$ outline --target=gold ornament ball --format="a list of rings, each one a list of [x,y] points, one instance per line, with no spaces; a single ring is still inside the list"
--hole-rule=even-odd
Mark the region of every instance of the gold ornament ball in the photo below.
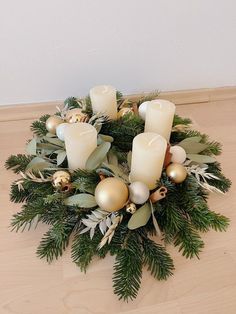
[[[65,171],[56,171],[53,175],[52,179],[52,183],[55,188],[60,188],[69,183],[70,183],[71,177],[69,173]]]
[[[169,178],[175,183],[181,183],[186,179],[187,175],[187,171],[185,167],[181,164],[177,163],[171,163],[166,169],[166,173]]]
[[[78,108],[74,108],[76,109],[72,109],[67,112],[66,116],[66,120],[68,123],[85,122],[87,121],[88,117],[88,115],[82,112],[82,109]]]
[[[56,130],[57,126],[58,126],[62,123],[64,122],[63,119],[58,116],[52,116],[48,118],[46,122],[46,129],[52,134],[56,134]]]
[[[128,114],[134,114],[133,110],[130,108],[123,108],[121,109],[120,109],[117,115],[118,120],[119,119]]]
[[[120,179],[116,178],[106,178],[101,181],[97,186],[95,190],[95,198],[98,205],[103,209],[109,212],[117,211],[124,207],[124,206],[128,199],[128,188],[124,182]]]
[[[126,208],[126,212],[131,213],[129,214],[134,214],[136,211],[136,205],[133,203],[131,203],[127,205]]]

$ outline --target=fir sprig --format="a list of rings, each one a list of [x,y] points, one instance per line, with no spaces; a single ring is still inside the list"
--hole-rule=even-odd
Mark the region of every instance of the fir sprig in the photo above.
[[[129,231],[126,237],[121,249],[117,254],[114,266],[113,285],[115,294],[117,294],[119,298],[126,301],[134,299],[137,295],[138,291],[140,287],[142,274],[142,248],[138,234],[139,233]]]
[[[46,128],[46,122],[50,115],[46,114],[39,118],[39,120],[34,121],[31,125],[31,131],[36,135],[41,137],[45,136],[48,132]]]
[[[28,155],[22,154],[18,154],[16,155],[12,155],[6,160],[5,165],[6,169],[12,169],[14,173],[19,174],[21,171],[24,172],[27,166],[30,162],[35,156]]]
[[[58,259],[58,257],[62,255],[67,246],[68,245],[70,236],[76,224],[77,221],[74,217],[73,219],[60,222],[59,221],[52,226],[50,230],[46,232],[41,241],[38,247],[37,252],[37,256],[41,258],[46,258],[47,262],[51,263],[54,259]]]
[[[169,276],[173,275],[174,265],[173,266],[173,261],[169,255],[163,247],[155,242],[148,238],[144,238],[142,243],[143,247],[143,264],[148,267],[148,269],[154,277],[155,278],[159,280],[166,280]]]

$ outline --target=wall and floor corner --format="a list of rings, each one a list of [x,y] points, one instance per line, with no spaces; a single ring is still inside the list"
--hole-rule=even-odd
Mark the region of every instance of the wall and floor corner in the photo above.
[[[74,0],[45,0],[39,1],[24,0],[20,1],[2,1],[0,15],[0,105],[8,104],[47,101],[65,98],[72,95],[85,96],[88,92],[89,88],[97,84],[112,84],[127,94],[158,89],[163,91],[236,85],[235,57],[236,53],[235,33],[236,29],[236,2],[232,0],[181,0],[177,2],[172,0],[110,1]]]

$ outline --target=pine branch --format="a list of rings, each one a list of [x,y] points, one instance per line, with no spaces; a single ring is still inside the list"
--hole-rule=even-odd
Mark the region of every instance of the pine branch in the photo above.
[[[103,236],[100,232],[95,231],[95,233],[93,238],[91,241],[89,234],[87,233],[79,234],[79,231],[75,234],[72,246],[71,257],[72,255],[72,260],[80,267],[81,271],[87,272],[86,271],[87,269],[93,257],[93,256],[97,255],[101,257],[105,257],[101,254],[104,253],[106,249],[102,249],[100,255],[99,254],[98,251],[98,246]]]
[[[192,123],[192,121],[188,118],[183,118],[176,114],[175,114],[173,122],[173,126],[180,125],[180,124],[183,125],[188,125]]]
[[[46,123],[47,119],[51,116],[48,114],[46,114],[39,118],[39,120],[34,121],[31,125],[31,131],[36,135],[41,137],[45,136],[48,132],[46,128]]]
[[[147,94],[145,94],[142,96],[140,98],[137,102],[137,105],[140,106],[141,104],[142,103],[146,101],[150,101],[158,98],[158,97],[160,93],[160,92],[156,90],[156,91],[151,92]]]
[[[20,171],[24,172],[27,166],[34,157],[34,156],[22,154],[18,154],[16,155],[12,155],[6,160],[5,165],[6,169],[12,169],[14,173],[18,174]]]
[[[12,230],[15,230],[17,233],[19,230],[24,231],[27,226],[29,231],[31,227],[34,222],[37,227],[38,222],[40,221],[43,214],[45,210],[43,204],[43,200],[38,200],[31,203],[23,205],[22,209],[19,213],[14,214],[11,222]]]
[[[196,229],[202,232],[206,232],[207,231],[211,228],[215,230],[216,231],[226,231],[227,228],[229,224],[229,220],[228,218],[224,216],[211,211],[207,209],[207,205],[206,204],[204,208],[200,207],[194,208],[193,209],[189,214],[191,221],[191,222]]]
[[[62,256],[63,252],[66,248],[68,245],[70,236],[76,224],[76,221],[77,220],[73,219],[69,221],[58,222],[48,231],[46,232],[39,245],[37,251],[37,256],[40,258],[46,258],[47,262],[50,263],[54,260],[52,259],[58,259],[59,256]]]
[[[124,100],[124,98],[122,92],[118,91],[116,92],[117,106],[118,104],[118,108]]]
[[[36,198],[41,197],[45,197],[50,194],[53,194],[54,190],[52,184],[49,182],[44,182],[40,183],[31,181],[26,179],[23,179],[22,188],[20,191],[16,182],[14,182],[11,187],[10,197],[12,202],[19,203],[25,201],[30,201],[35,199]]]
[[[64,104],[66,106],[68,106],[68,108],[81,108],[81,106],[76,97],[69,97],[65,99]]]
[[[93,112],[91,100],[89,94],[85,99],[85,107],[83,108],[83,112],[90,116],[90,118],[93,114]]]
[[[142,133],[144,129],[144,124],[143,120],[139,117],[135,115],[125,115],[120,119],[108,122],[108,123],[103,124],[101,132],[103,134],[112,136],[114,139],[113,145],[118,147],[122,151],[126,152],[132,149],[132,142],[134,137],[140,133]]]
[[[92,171],[79,169],[75,171],[72,176],[73,186],[74,187],[78,190],[82,192],[86,192],[93,193],[97,185],[100,181],[100,178],[96,171]]]
[[[187,258],[193,258],[195,255],[198,259],[199,258],[199,254],[204,246],[204,242],[203,242],[198,234],[188,221],[186,221],[185,224],[180,231],[176,234],[175,239],[174,245],[179,247],[179,252],[183,252],[181,254]]]
[[[148,269],[154,277],[155,278],[159,280],[165,280],[170,276],[174,274],[172,272],[174,269],[173,261],[170,256],[166,251],[165,248],[158,244],[148,238],[144,238],[142,243],[143,247],[143,264],[148,267]]]
[[[224,193],[228,191],[231,185],[231,181],[227,178],[225,177],[221,171],[221,167],[219,163],[217,162],[209,164],[208,165],[208,171],[218,177],[221,180],[212,179],[208,179],[207,181],[209,184],[214,186],[219,189]]]
[[[142,249],[138,233],[129,231],[123,244],[122,249],[118,252],[114,266],[113,285],[114,289],[114,293],[118,295],[119,299],[127,300],[136,298],[140,286],[142,274]]]

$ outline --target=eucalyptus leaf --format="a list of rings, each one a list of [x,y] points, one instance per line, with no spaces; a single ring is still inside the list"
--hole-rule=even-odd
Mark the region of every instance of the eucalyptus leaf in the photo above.
[[[61,151],[63,152],[58,153],[57,158],[57,166],[61,165],[65,159],[66,157],[66,151]]]
[[[132,151],[129,151],[127,155],[127,162],[130,169],[131,167],[131,163],[132,155]]]
[[[97,168],[96,171],[96,173],[100,174],[101,173],[105,175],[105,176],[112,177],[114,176],[114,173],[108,169],[107,169],[103,167],[99,168]]]
[[[108,158],[109,164],[111,164],[115,166],[118,166],[118,159],[116,155],[111,151],[109,151],[108,154]]]
[[[45,170],[49,168],[55,167],[56,166],[48,162],[45,161],[43,162],[36,163],[32,165],[29,168],[29,164],[27,167],[27,170],[34,171],[40,171]]]
[[[26,169],[27,170],[31,169],[35,164],[44,163],[46,162],[43,158],[39,157],[34,157],[27,166]]]
[[[38,148],[53,152],[57,150],[58,150],[58,146],[48,143],[38,143],[37,145],[37,149]]]
[[[129,178],[128,177],[122,170],[119,166],[117,166],[110,164],[103,163],[104,166],[109,169],[114,173],[114,175],[123,179],[127,182],[129,181]]]
[[[208,145],[201,143],[188,141],[183,143],[181,144],[182,143],[177,144],[182,147],[186,152],[188,155],[188,153],[191,154],[197,154],[205,150],[208,146]]]
[[[64,147],[64,145],[65,147],[64,142],[57,138],[52,138],[45,136],[43,139],[52,144],[60,147]]]
[[[95,124],[93,125],[95,128],[97,132],[98,133],[99,133],[102,127],[102,124],[98,123],[100,124]]]
[[[82,208],[91,208],[96,206],[97,204],[94,196],[90,194],[82,193],[81,194],[77,194],[69,197],[64,200],[64,204],[70,206],[78,206]]]
[[[192,142],[199,143],[201,141],[202,137],[198,136],[193,136],[195,137],[190,137],[186,138],[179,143],[178,145],[183,144],[181,143]]]
[[[99,136],[104,142],[108,142],[112,143],[114,141],[113,137],[107,135],[101,134],[99,134]]]
[[[56,135],[51,133],[47,133],[46,136],[47,137],[52,138],[56,138]]]
[[[107,142],[105,142],[103,143],[95,149],[89,157],[86,163],[86,169],[91,170],[95,169],[96,168],[102,163],[108,152],[111,146],[111,144]]]
[[[26,152],[31,155],[36,155],[36,153],[37,143],[35,138],[34,138],[27,144],[26,148]]]
[[[146,203],[136,211],[131,217],[128,223],[128,228],[132,230],[133,230],[146,225],[151,216],[151,208],[149,203]]]
[[[209,163],[213,163],[216,162],[215,158],[214,158],[210,156],[203,155],[197,154],[187,154],[187,158],[194,162],[196,162],[200,164],[207,163],[205,164]]]

